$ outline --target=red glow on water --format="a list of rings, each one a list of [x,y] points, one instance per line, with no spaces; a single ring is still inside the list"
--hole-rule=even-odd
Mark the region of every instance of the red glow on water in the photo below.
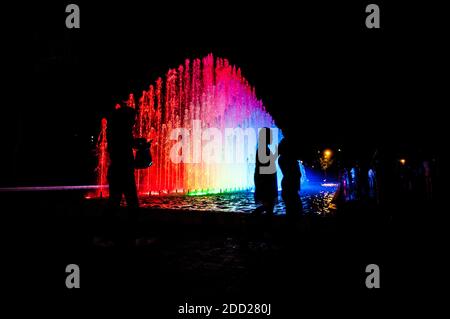
[[[241,74],[241,70],[230,64],[227,59],[216,58],[211,54],[201,59],[185,60],[184,64],[169,70],[164,79],[159,78],[145,90],[136,102],[133,94],[129,95],[126,105],[135,108],[137,112],[137,118],[133,136],[153,140],[151,148],[154,165],[147,169],[136,170],[136,181],[139,194],[150,195],[199,192],[204,193],[251,189],[253,185],[253,176],[254,164],[244,163],[239,165],[233,164],[207,164],[202,161],[192,164],[184,163],[174,164],[169,157],[170,149],[176,141],[170,140],[169,135],[172,129],[180,127],[192,129],[193,120],[201,120],[202,128],[214,127],[223,130],[230,127],[250,128],[273,127],[273,120],[264,107],[262,101],[257,99],[255,90]],[[100,186],[107,185],[106,177],[108,164],[106,132],[107,120],[103,120],[97,146],[98,152],[97,182]],[[97,196],[105,196],[107,189],[102,187],[97,190]]]

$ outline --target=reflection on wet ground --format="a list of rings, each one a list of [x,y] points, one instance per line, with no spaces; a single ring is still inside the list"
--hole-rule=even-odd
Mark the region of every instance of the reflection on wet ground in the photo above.
[[[173,195],[167,196],[152,196],[140,198],[142,207],[152,208],[169,209],[203,211],[234,212],[250,213],[257,207],[252,192],[238,192],[240,193],[217,194],[194,196]],[[319,185],[310,187],[304,187],[301,192],[301,197],[305,214],[314,214],[323,215],[332,212],[332,208],[330,208],[330,203],[337,188],[333,186],[324,187]],[[285,214],[285,206],[279,194],[279,200],[275,208],[275,214]]]

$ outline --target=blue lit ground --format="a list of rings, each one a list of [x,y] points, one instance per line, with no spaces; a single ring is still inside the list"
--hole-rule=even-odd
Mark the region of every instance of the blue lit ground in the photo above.
[[[187,196],[178,195],[168,196],[157,196],[141,197],[141,207],[151,208],[202,211],[233,212],[247,213],[251,213],[257,206],[252,192],[240,192],[238,193],[215,194],[209,195]],[[326,214],[331,212],[330,203],[336,190],[336,186],[322,186],[318,183],[308,183],[301,189],[301,198],[303,205],[305,214]],[[285,214],[285,209],[284,204],[279,194],[279,200],[275,208],[275,214]]]

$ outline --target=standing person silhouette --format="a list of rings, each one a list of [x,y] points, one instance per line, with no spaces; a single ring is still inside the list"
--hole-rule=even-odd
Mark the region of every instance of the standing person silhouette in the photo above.
[[[259,131],[258,146],[258,150],[256,154],[255,171],[254,175],[255,191],[254,196],[256,202],[262,204],[253,212],[258,213],[262,213],[264,212],[270,215],[273,214],[275,204],[278,197],[277,178],[276,169],[269,173],[263,172],[262,167],[276,164],[275,163],[275,156],[268,147],[272,142],[272,135],[269,128],[263,128]],[[259,154],[260,152],[266,156],[268,161],[264,163],[261,160]]]
[[[303,211],[302,203],[299,195],[301,179],[301,173],[297,157],[294,151],[293,146],[290,142],[290,139],[286,136],[281,141],[279,145],[279,154],[278,163],[283,175],[281,183],[282,191],[282,197],[286,207],[286,215],[290,220],[293,217],[299,217]]]
[[[114,209],[119,208],[122,195],[124,195],[126,200],[127,205],[130,210],[130,214],[135,215],[136,211],[139,206],[134,171],[134,160],[133,149],[135,142],[133,135],[133,127],[135,123],[136,112],[133,108],[126,106],[118,106],[112,113],[108,123],[107,132],[108,149],[110,160],[110,164],[108,173],[109,189],[109,208]]]
[[[109,191],[109,197],[107,207],[103,215],[102,224],[103,232],[102,237],[98,237],[94,238],[94,244],[98,246],[108,247],[115,244],[110,240],[114,233],[114,218],[118,211],[122,197],[124,194],[128,208],[128,222],[124,230],[120,225],[120,233],[125,232],[126,237],[130,238],[137,234],[137,226],[138,210],[139,206],[134,171],[134,158],[133,149],[135,142],[133,135],[133,128],[135,121],[136,112],[132,107],[116,105],[115,109],[111,114],[108,122],[107,133],[107,149],[109,154],[110,162],[108,173]]]

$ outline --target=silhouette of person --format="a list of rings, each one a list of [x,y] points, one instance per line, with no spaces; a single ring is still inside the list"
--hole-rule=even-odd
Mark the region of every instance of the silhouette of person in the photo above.
[[[343,186],[345,198],[345,200],[349,200],[350,192],[350,180],[349,173],[347,168],[344,168],[343,171],[342,180],[343,178]]]
[[[350,170],[350,176],[351,180],[350,187],[350,194],[351,200],[358,200],[360,195],[360,172],[358,163],[356,163]]]
[[[429,161],[428,160],[424,160],[422,163],[423,167],[423,173],[425,181],[425,190],[426,198],[427,200],[431,200],[433,196],[432,178],[431,165]]]
[[[135,111],[132,107],[116,105],[115,109],[111,114],[109,119],[106,133],[107,135],[107,149],[109,154],[110,162],[108,171],[109,193],[108,205],[102,216],[101,236],[94,238],[94,244],[98,246],[108,247],[114,244],[111,240],[114,232],[114,216],[117,212],[123,195],[125,196],[126,202],[129,210],[128,215],[128,223],[126,224],[125,231],[126,236],[132,236],[131,232],[136,232],[137,215],[139,206],[134,172],[134,160],[133,147],[135,143],[133,135],[133,128],[135,121]]]
[[[133,108],[126,106],[122,106],[117,108],[112,112],[107,129],[107,144],[110,160],[108,175],[109,187],[109,208],[119,208],[122,195],[124,195],[131,214],[135,214],[134,210],[138,209],[138,199],[134,171],[134,160],[133,149],[135,142],[133,135],[133,127],[135,123],[136,112]]]
[[[275,167],[272,173],[269,169],[266,173],[263,168],[269,168],[269,165],[275,165],[275,155],[270,151],[269,146],[272,142],[272,135],[269,128],[262,128],[259,132],[258,144],[257,148],[254,177],[255,189],[254,197],[256,202],[262,204],[255,211],[255,213],[261,213],[265,212],[268,214],[273,214],[274,207],[278,197],[277,176]],[[264,160],[260,158],[260,153],[264,152],[266,157]]]
[[[283,175],[281,183],[282,191],[282,198],[285,204],[287,217],[297,217],[302,213],[303,209],[301,200],[299,195],[301,179],[301,173],[297,157],[290,141],[287,137],[284,137],[279,145],[279,154],[278,163]]]
[[[347,172],[345,168],[339,170],[338,179],[339,184],[335,194],[332,200],[332,203],[340,203],[338,204],[345,202],[347,199],[348,190],[347,187],[348,186],[347,179],[348,179]]]

